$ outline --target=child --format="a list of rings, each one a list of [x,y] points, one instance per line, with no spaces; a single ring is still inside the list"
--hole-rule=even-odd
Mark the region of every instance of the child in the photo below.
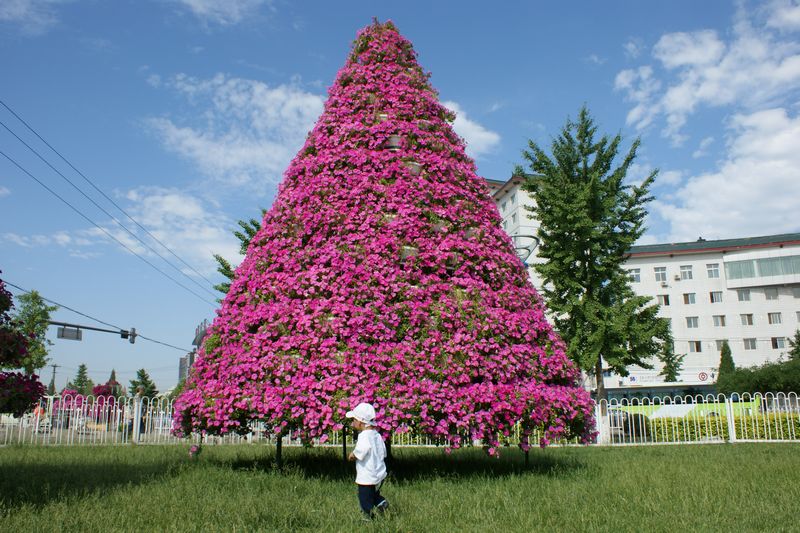
[[[386,447],[380,435],[374,428],[376,414],[373,406],[367,403],[360,403],[353,410],[346,413],[346,418],[353,418],[353,428],[359,431],[358,439],[355,448],[349,455],[349,461],[356,461],[356,481],[360,505],[366,519],[371,521],[373,514],[373,509],[377,509],[381,513],[387,510],[389,506],[388,502],[379,492],[380,486],[387,474],[384,460],[386,456]]]

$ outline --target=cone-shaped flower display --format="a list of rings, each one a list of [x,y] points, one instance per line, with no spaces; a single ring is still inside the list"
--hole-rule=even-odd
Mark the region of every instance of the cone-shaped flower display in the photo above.
[[[479,439],[491,447],[519,421],[523,432],[523,449],[532,430],[542,429],[542,446],[554,437],[577,436],[587,440],[592,428],[592,401],[576,383],[577,373],[545,318],[543,307],[509,238],[500,228],[498,211],[451,125],[454,117],[438,100],[410,45],[390,23],[376,23],[359,32],[351,55],[333,83],[323,112],[299,154],[292,160],[274,203],[253,240],[206,339],[185,390],[176,403],[176,432],[246,432],[250,421],[263,420],[277,433],[292,433],[308,441],[342,427],[345,412],[361,401],[374,403],[384,433],[409,430],[442,439],[455,448],[467,439]]]

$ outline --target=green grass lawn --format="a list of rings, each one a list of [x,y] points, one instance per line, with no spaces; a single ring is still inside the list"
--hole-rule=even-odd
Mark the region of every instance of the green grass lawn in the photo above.
[[[360,523],[352,465],[341,464],[340,449],[284,449],[284,469],[273,467],[274,448],[263,446],[206,446],[197,461],[188,459],[188,446],[57,447],[0,447],[0,531],[282,531],[396,531],[401,532],[512,531],[798,531],[800,491],[800,444],[738,444],[734,445],[654,446],[613,448],[579,447],[532,450],[528,467],[519,449],[504,449],[500,459],[491,459],[476,449],[459,450],[448,456],[440,449],[395,449],[394,474],[382,490],[393,506],[390,514],[372,523]]]

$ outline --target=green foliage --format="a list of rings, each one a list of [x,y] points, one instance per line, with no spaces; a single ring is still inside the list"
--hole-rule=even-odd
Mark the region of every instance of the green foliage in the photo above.
[[[618,166],[614,167],[621,143],[621,135],[596,137],[597,129],[587,109],[583,106],[576,122],[567,121],[559,136],[552,141],[550,157],[532,140],[523,155],[533,173],[522,187],[536,199],[535,217],[541,223],[537,234],[541,241],[537,254],[546,261],[533,265],[544,281],[541,290],[550,309],[557,329],[567,343],[569,356],[584,370],[594,371],[599,386],[598,395],[603,398],[601,355],[606,365],[621,375],[628,375],[627,366],[635,365],[651,369],[648,359],[661,351],[661,343],[669,339],[669,325],[665,319],[657,317],[658,306],[651,304],[649,297],[637,296],[629,285],[627,274],[622,268],[630,248],[644,232],[645,205],[653,199],[649,192],[658,171],[654,171],[640,184],[626,184],[626,176],[641,142],[637,138]]]
[[[710,416],[699,418],[694,417],[674,418],[663,418],[651,420],[649,428],[651,441],[655,442],[674,441],[676,438],[687,442],[694,442],[706,440],[729,440],[727,416]],[[800,435],[800,415],[791,413],[757,413],[751,416],[733,416],[737,439],[780,440],[788,438],[792,435]]]
[[[88,376],[88,369],[86,364],[80,364],[77,371],[75,378],[67,384],[66,388],[75,390],[82,395],[90,395],[94,386],[93,381]]]
[[[22,360],[22,368],[30,375],[47,364],[48,347],[53,344],[46,338],[46,334],[51,314],[59,308],[55,306],[49,306],[38,292],[34,290],[17,297],[18,305],[18,310],[15,316],[16,326],[20,332],[26,335],[29,339],[28,352]]]
[[[111,373],[108,380],[105,385],[109,387],[111,395],[117,397],[124,395],[124,387],[117,381],[115,369],[112,369]]]
[[[678,376],[683,367],[683,361],[687,354],[674,354],[674,342],[670,341],[664,343],[662,352],[659,357],[663,365],[662,369],[658,376],[664,377],[664,382],[678,382]]]
[[[182,378],[169,394],[168,399],[173,402],[183,391],[185,386],[185,378]]]
[[[136,395],[141,386],[142,397],[153,398],[158,394],[158,390],[146,370],[143,368],[137,371],[136,378],[130,381],[130,386],[129,391],[131,395]]]
[[[722,382],[718,381],[718,392],[749,392],[753,393],[782,392],[786,393],[795,392],[800,392],[800,359],[790,359],[786,361],[767,362],[761,365],[753,367],[736,369],[725,377]]]
[[[738,391],[753,392],[757,392],[749,389],[739,389],[734,382],[734,376],[736,369],[727,340],[725,340],[720,351],[720,362],[718,371],[717,386],[718,392],[725,394]]]
[[[789,339],[789,343],[791,350],[787,354],[790,360],[800,360],[800,329],[797,330],[793,339]]]
[[[242,231],[234,231],[234,234],[240,242],[240,247],[239,254],[245,255],[250,242],[258,231],[261,229],[261,221],[254,218],[247,220],[239,220],[238,224]],[[233,278],[234,274],[234,270],[230,262],[218,254],[213,254],[214,259],[218,262],[217,271],[225,277],[228,281],[215,285],[214,289],[226,295],[230,288],[230,282]],[[261,208],[261,214],[262,220],[266,213],[267,209]]]

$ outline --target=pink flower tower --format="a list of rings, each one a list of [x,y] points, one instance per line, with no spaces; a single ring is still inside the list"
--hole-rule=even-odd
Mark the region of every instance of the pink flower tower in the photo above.
[[[176,407],[175,432],[245,433],[252,421],[263,420],[275,433],[322,440],[345,423],[344,413],[363,400],[375,405],[384,434],[407,431],[430,436],[453,448],[479,440],[494,454],[500,440],[521,424],[521,447],[527,450],[530,433],[539,430],[541,446],[560,437],[591,438],[593,402],[577,384],[578,374],[545,317],[543,305],[500,222],[499,214],[485,184],[452,128],[454,114],[441,105],[408,40],[402,37],[391,22],[375,23],[359,32],[351,53],[330,90],[324,111],[286,173],[276,198],[237,272]]]

